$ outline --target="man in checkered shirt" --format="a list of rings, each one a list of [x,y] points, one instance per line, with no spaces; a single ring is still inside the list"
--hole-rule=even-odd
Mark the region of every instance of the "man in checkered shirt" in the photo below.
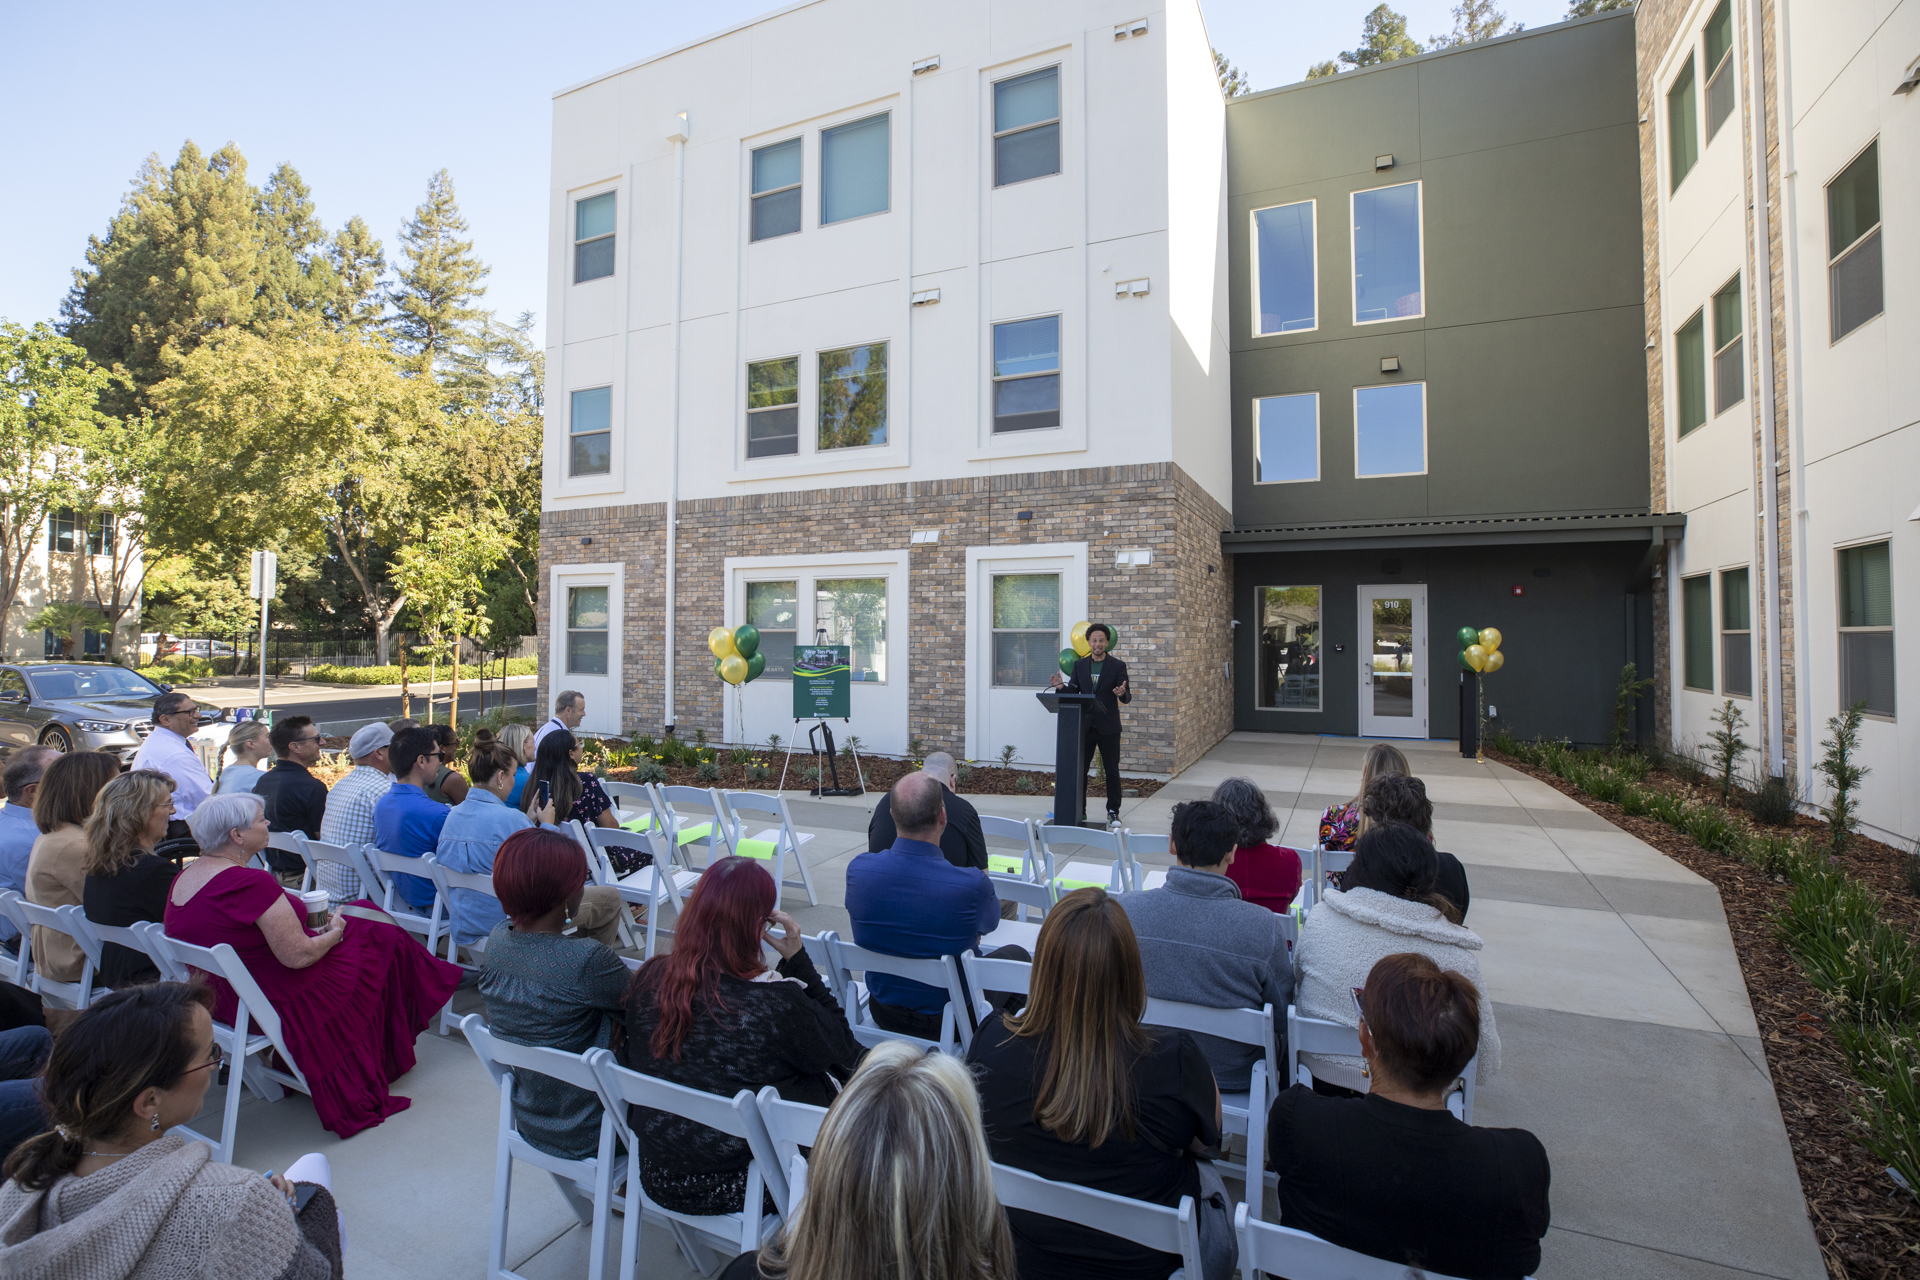
[[[393,735],[388,725],[378,722],[361,727],[351,738],[347,752],[355,767],[329,791],[319,839],[325,843],[358,846],[374,841],[374,805],[393,786],[388,751]],[[359,876],[353,870],[332,862],[320,862],[316,869],[316,886],[327,892],[333,905],[354,901],[364,895]]]

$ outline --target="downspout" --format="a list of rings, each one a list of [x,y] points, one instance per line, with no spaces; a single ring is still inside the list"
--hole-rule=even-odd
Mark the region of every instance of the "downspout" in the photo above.
[[[1748,41],[1750,70],[1747,96],[1752,168],[1754,295],[1757,316],[1756,335],[1766,339],[1757,343],[1756,398],[1761,408],[1764,525],[1763,556],[1766,591],[1766,669],[1768,766],[1770,775],[1782,775],[1785,767],[1779,613],[1778,509],[1770,231],[1771,220],[1765,164],[1765,128],[1762,0],[1749,0]]]
[[[1789,409],[1789,504],[1792,511],[1792,548],[1795,575],[1793,602],[1796,638],[1794,659],[1796,700],[1795,731],[1798,782],[1803,801],[1811,797],[1812,779],[1809,666],[1808,542],[1805,477],[1805,409],[1802,373],[1797,200],[1797,168],[1793,147],[1790,61],[1787,0],[1775,0],[1776,99],[1783,206],[1783,275],[1786,324]]]
[[[679,467],[684,211],[685,151],[688,136],[688,115],[684,111],[674,115],[667,138],[674,147],[675,164],[674,187],[673,274],[671,340],[669,463],[669,486],[665,530],[666,541],[664,611],[664,731],[670,736],[675,730],[676,579],[677,513],[680,471]]]

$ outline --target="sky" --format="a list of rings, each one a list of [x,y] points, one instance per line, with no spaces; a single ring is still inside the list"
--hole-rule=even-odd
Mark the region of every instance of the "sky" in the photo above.
[[[483,303],[508,320],[527,310],[544,322],[549,140],[552,91],[765,13],[771,0],[578,0],[552,7],[483,0],[433,4],[334,0],[323,8],[198,0],[184,7],[109,0],[83,5],[0,0],[11,51],[0,84],[0,118],[10,119],[8,196],[0,208],[0,320],[54,320],[92,234],[102,234],[146,155],[156,152],[170,164],[187,138],[209,153],[229,140],[239,145],[258,184],[284,159],[301,171],[329,231],[358,213],[397,257],[397,234],[439,168],[450,170],[479,255],[493,269]],[[1371,0],[1201,0],[1211,41],[1262,89],[1298,81],[1310,64],[1356,46]],[[1452,29],[1451,0],[1403,0],[1412,36],[1422,40]],[[1566,0],[1504,0],[1510,19],[1536,27],[1563,19]]]

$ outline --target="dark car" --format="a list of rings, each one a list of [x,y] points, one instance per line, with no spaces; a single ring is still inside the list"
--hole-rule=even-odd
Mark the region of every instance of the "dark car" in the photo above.
[[[0,665],[0,753],[39,743],[63,750],[102,750],[116,755],[126,764],[153,728],[151,718],[154,701],[172,687],[125,668],[107,663],[35,662]],[[227,714],[221,708],[201,708],[201,724],[218,721]]]

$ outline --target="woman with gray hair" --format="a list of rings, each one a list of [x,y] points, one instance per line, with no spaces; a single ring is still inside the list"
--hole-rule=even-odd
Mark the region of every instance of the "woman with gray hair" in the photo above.
[[[1303,872],[1301,856],[1296,850],[1269,842],[1280,825],[1262,790],[1248,778],[1232,777],[1219,783],[1210,799],[1225,810],[1238,826],[1237,848],[1225,874],[1239,888],[1242,899],[1285,915],[1301,887]]]

